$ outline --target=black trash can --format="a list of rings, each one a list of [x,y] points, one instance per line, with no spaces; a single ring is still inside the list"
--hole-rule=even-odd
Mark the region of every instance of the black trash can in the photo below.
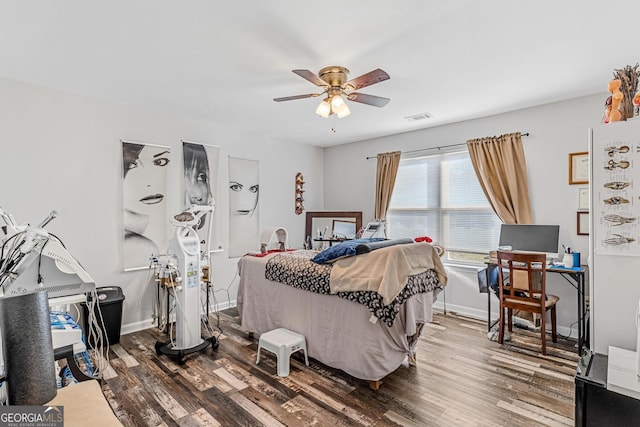
[[[123,302],[125,298],[121,288],[116,286],[110,286],[108,287],[100,287],[96,289],[98,297],[98,301],[94,308],[96,320],[102,332],[108,341],[108,344],[111,345],[119,343],[121,331]],[[89,340],[88,337],[89,323],[88,319],[89,315],[89,310],[86,303],[82,303],[83,309],[84,332],[85,340],[91,346],[96,346],[93,337]],[[102,315],[98,312],[98,307]],[[102,343],[106,346],[106,341]]]

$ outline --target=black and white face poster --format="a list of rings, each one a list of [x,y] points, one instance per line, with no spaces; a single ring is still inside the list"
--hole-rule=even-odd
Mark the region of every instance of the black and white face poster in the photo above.
[[[212,212],[208,213],[202,217],[200,223],[194,227],[200,239],[201,245],[201,252],[214,251],[222,248],[219,230],[219,216],[216,212],[216,200],[218,192],[219,147],[183,141],[183,166],[184,208],[186,209],[192,206],[211,206]]]
[[[144,268],[148,268],[150,256],[165,253],[167,247],[167,230],[168,226],[167,209],[167,173],[171,158],[171,152],[169,147],[126,141],[122,141],[123,177],[122,187],[123,191],[123,264],[125,271]]]
[[[239,257],[249,252],[259,250],[259,161],[229,157],[229,181],[228,186],[229,190],[229,257]]]

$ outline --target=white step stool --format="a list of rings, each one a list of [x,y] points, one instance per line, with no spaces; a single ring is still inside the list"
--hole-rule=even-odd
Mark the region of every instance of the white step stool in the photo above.
[[[278,376],[284,377],[288,376],[290,369],[290,355],[297,351],[304,350],[305,364],[309,367],[305,337],[302,335],[283,328],[279,328],[265,333],[260,336],[259,341],[256,364],[260,363],[260,353],[262,348],[274,353],[277,357],[277,372]]]

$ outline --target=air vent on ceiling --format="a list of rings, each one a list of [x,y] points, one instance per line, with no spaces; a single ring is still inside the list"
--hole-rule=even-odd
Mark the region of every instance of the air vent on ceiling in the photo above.
[[[410,122],[426,119],[434,117],[429,113],[422,113],[420,114],[413,115],[411,116],[405,117],[406,120]]]

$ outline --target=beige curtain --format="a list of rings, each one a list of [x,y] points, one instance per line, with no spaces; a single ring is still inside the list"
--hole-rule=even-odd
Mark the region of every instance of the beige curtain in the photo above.
[[[533,222],[528,191],[528,183],[525,157],[521,139],[521,132],[498,136],[475,139],[467,141],[468,150],[477,176],[483,190],[493,209],[504,224],[529,224]]]
[[[377,154],[376,190],[375,203],[375,219],[385,219],[389,203],[391,199],[401,155],[401,151],[394,151],[396,152],[382,153]]]

